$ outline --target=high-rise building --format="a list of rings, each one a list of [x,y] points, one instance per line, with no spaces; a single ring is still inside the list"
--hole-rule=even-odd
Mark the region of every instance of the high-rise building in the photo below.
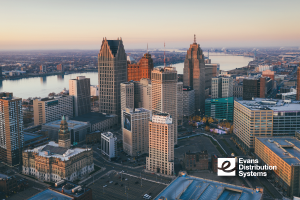
[[[139,83],[139,89],[140,99],[139,103],[140,102],[136,107],[144,108],[148,110],[152,110],[152,86],[151,81],[150,79],[142,78]]]
[[[165,113],[160,113],[152,116],[152,121],[149,122],[149,157],[146,158],[146,166],[147,170],[168,175],[173,175],[174,173],[174,124],[172,123],[172,119],[170,115]]]
[[[40,65],[40,72],[45,73],[46,71],[46,66],[42,65]]]
[[[219,98],[223,98],[232,97],[233,95],[233,78],[231,77],[214,77],[216,78],[212,78],[211,87],[211,97],[212,99]]]
[[[262,72],[262,76],[271,78],[274,82],[275,79],[275,75],[274,77],[275,72],[270,70],[266,70]]]
[[[37,99],[33,100],[34,118],[34,125],[39,125],[57,120],[61,119],[63,115],[70,118],[73,116],[73,96],[63,95],[64,96],[60,96],[52,98],[48,98]]]
[[[123,120],[122,124],[123,140],[123,149],[128,155],[133,156],[137,156],[149,152],[149,122],[151,118],[151,111],[142,108],[134,109],[136,110],[126,108],[123,112],[122,118]]]
[[[69,94],[70,96],[74,96],[74,116],[79,116],[91,112],[91,106],[90,87],[90,80],[89,78],[85,78],[85,76],[79,76],[75,79],[73,79],[69,80]]]
[[[23,127],[22,99],[20,98],[13,97],[13,93],[0,93],[0,160],[8,165],[13,166],[20,164],[22,160],[22,150],[24,142]]]
[[[265,98],[268,93],[272,90],[273,86],[273,82],[271,78],[267,77],[261,77],[259,78],[251,78],[243,79],[243,100],[250,100],[254,97]]]
[[[196,39],[194,39],[194,43],[190,45],[190,47],[188,51],[187,49],[187,54],[184,62],[183,79],[183,85],[192,87],[195,91],[195,107],[197,112],[199,112],[204,113],[205,109],[205,68],[204,57],[202,49],[201,50],[200,45],[196,43]]]
[[[183,82],[178,82],[177,85],[177,115],[178,125],[182,125],[183,123]]]
[[[121,83],[121,109],[122,111],[126,109],[126,108],[133,109],[135,108],[134,101],[135,97],[134,84],[136,84],[132,81],[129,82]]]
[[[154,66],[153,63],[153,59],[151,58],[151,54],[147,53],[140,59],[140,60],[138,64],[128,64],[127,69],[127,76],[128,76],[127,80],[129,81],[133,80],[134,81],[140,81],[141,78],[146,78],[151,79],[151,71],[152,71]]]
[[[127,82],[127,56],[125,52],[122,39],[114,40],[108,40],[105,38],[102,42],[101,49],[98,55],[98,74],[99,96],[99,112],[104,113],[111,114],[115,114],[119,116],[119,122],[121,122],[121,99],[120,84],[126,82]]]
[[[190,88],[192,87],[183,87],[183,115],[186,116],[190,116],[194,114],[195,110],[195,91]]]
[[[297,69],[297,87],[296,100],[300,100],[300,63],[299,66]]]
[[[71,144],[71,139],[70,132],[68,128],[68,124],[64,116],[63,115],[62,120],[60,126],[60,128],[58,134],[58,143],[60,147],[69,148],[70,148]]]
[[[174,126],[174,143],[177,144],[177,127],[178,123],[177,118],[177,72],[175,68],[171,67],[165,67],[163,68],[157,68],[152,71],[151,79],[152,89],[152,110],[154,114],[157,113],[168,113],[171,115]]]
[[[57,71],[62,71],[63,73],[64,69],[64,68],[62,64],[58,64],[60,65],[57,65]]]

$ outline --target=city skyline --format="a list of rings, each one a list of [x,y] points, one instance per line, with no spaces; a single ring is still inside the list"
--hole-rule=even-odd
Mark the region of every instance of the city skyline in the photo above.
[[[151,1],[151,3],[143,1],[127,1],[103,2],[90,0],[85,2],[77,1],[56,1],[46,2],[31,0],[26,2],[20,1],[15,2],[1,1],[1,7],[0,18],[5,19],[2,23],[2,30],[0,34],[0,50],[60,49],[100,49],[101,42],[104,37],[114,40],[121,36],[126,49],[146,48],[146,43],[149,43],[149,48],[163,48],[164,40],[169,48],[186,48],[193,39],[193,34],[197,34],[197,42],[203,47],[247,47],[300,46],[300,28],[296,25],[300,16],[297,9],[300,5],[300,1],[292,1],[288,3],[281,1],[259,1],[243,2],[234,0],[230,1],[206,2],[202,1],[168,2]]]

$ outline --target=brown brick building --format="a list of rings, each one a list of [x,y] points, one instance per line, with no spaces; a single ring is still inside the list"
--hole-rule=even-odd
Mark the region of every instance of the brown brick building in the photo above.
[[[212,155],[211,159],[212,171],[215,173],[217,173],[218,160],[218,156],[214,154],[215,155]]]
[[[208,169],[208,154],[206,150],[205,150],[201,152],[191,153],[189,152],[185,153],[184,160],[185,169],[188,170],[204,170]]]
[[[140,59],[139,63],[135,64],[128,64],[127,67],[127,80],[129,81],[133,80],[134,81],[140,81],[141,78],[146,78],[151,79],[151,71],[152,71],[154,66],[153,63],[153,59],[151,58],[151,54],[147,53]]]

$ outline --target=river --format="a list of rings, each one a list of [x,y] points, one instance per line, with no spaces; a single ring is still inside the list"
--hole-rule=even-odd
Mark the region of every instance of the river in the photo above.
[[[69,83],[69,79],[73,79],[79,76],[85,76],[90,79],[91,85],[98,85],[98,76],[97,72],[90,72],[88,73],[77,73],[65,75],[57,75],[42,77],[36,77],[26,78],[14,80],[6,80],[0,81],[0,92],[13,92],[14,96],[23,98],[34,97],[46,97],[49,93],[53,92],[57,93],[61,92],[64,88],[68,88]],[[212,63],[220,63],[220,69],[225,71],[245,66],[247,66],[249,62],[253,60],[252,58],[248,57],[227,55],[222,53],[217,53],[211,54],[210,52],[210,58]],[[176,68],[179,74],[183,74],[183,63],[179,63],[171,65]],[[207,56],[207,52],[204,52],[205,56]]]

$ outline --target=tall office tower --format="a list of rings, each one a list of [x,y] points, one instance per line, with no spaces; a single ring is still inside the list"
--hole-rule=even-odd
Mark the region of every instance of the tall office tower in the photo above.
[[[46,72],[46,66],[42,65],[40,65],[40,72]]]
[[[79,76],[75,79],[73,79],[69,80],[69,94],[70,96],[74,96],[74,116],[78,116],[86,114],[91,112],[91,106],[90,87],[90,80],[89,78],[85,78],[85,76]]]
[[[69,149],[71,145],[71,141],[70,132],[68,128],[68,124],[64,116],[63,115],[62,120],[60,126],[60,128],[58,134],[58,144],[60,147],[67,148]]]
[[[122,111],[126,109],[127,108],[134,109],[134,97],[135,99],[134,90],[134,83],[133,81],[129,81],[131,82],[121,83],[121,109]]]
[[[159,113],[152,116],[152,121],[149,122],[149,157],[146,158],[146,166],[147,170],[168,175],[174,175],[174,142],[173,138],[174,132],[174,124],[172,123],[172,119],[170,115],[166,113]]]
[[[183,123],[183,82],[178,82],[177,85],[177,115],[178,125],[182,125]]]
[[[151,111],[143,108],[134,109],[136,110],[126,108],[126,109],[121,112],[123,112],[122,117],[123,121],[122,121],[123,143],[123,149],[128,155],[133,156],[137,156],[145,153],[149,153],[148,149],[149,147],[149,122],[151,118]]]
[[[101,49],[98,55],[98,74],[99,96],[99,112],[104,113],[111,114],[115,114],[119,116],[119,122],[121,122],[121,99],[120,84],[126,82],[127,82],[127,56],[124,48],[122,39],[112,40],[108,40],[105,38],[102,42]]]
[[[300,100],[300,63],[299,66],[297,69],[297,87],[296,100]]]
[[[140,107],[144,108],[148,110],[152,110],[152,86],[151,81],[150,79],[142,78],[139,83],[139,85],[140,101],[138,107]]]
[[[20,98],[13,97],[13,93],[0,93],[0,160],[8,165],[13,166],[20,164],[22,159],[22,150],[24,142],[23,129],[23,122],[22,103],[22,99]]]
[[[171,116],[173,121],[174,127],[174,143],[177,144],[177,124],[178,126],[177,119],[177,72],[175,68],[171,67],[166,67],[162,68],[157,68],[153,70],[151,75],[152,93],[152,110],[154,114],[157,113],[169,113]]]
[[[190,116],[194,114],[195,110],[195,91],[190,88],[192,87],[184,87],[183,90],[183,115],[186,116]]]
[[[52,98],[47,98],[37,99],[33,100],[34,118],[34,125],[39,125],[57,120],[61,119],[63,115],[67,117],[73,117],[73,96],[63,95],[64,96],[60,96]]]
[[[151,54],[150,54],[147,52],[140,60],[138,64],[128,64],[127,69],[128,76],[127,79],[129,81],[133,80],[134,81],[140,81],[141,78],[146,78],[151,79],[151,71],[152,71],[154,67],[153,63],[153,59],[151,58]]]
[[[211,94],[211,98],[213,99],[218,98],[223,98],[232,97],[233,95],[233,78],[231,77],[214,77],[216,78],[212,78]]]
[[[196,43],[196,38],[194,38],[194,43],[190,45],[190,47],[187,53],[184,63],[184,68],[183,85],[192,87],[195,91],[195,103],[196,111],[199,112],[204,113],[205,109],[205,69],[204,56],[199,44]]]
[[[273,82],[271,78],[267,77],[254,78],[250,77],[251,78],[243,79],[243,100],[250,100],[254,97],[266,98],[266,94],[267,94],[271,92],[273,87]]]

